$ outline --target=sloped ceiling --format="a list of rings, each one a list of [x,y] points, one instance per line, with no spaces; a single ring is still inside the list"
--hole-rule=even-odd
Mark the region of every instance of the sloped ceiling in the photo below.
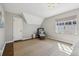
[[[3,4],[4,6],[6,11],[14,13],[19,13],[19,14],[23,12],[27,12],[33,14],[44,18],[47,17],[53,16],[60,13],[68,11],[74,9],[79,8],[79,4],[77,3],[54,3],[56,4],[52,3],[54,4],[42,3],[5,3]]]

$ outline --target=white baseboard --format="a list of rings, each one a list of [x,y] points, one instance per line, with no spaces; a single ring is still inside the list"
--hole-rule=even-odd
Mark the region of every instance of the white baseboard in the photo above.
[[[6,45],[8,43],[15,42],[13,40],[11,41],[6,41]]]
[[[10,43],[14,41],[7,41],[9,42],[5,42],[3,47],[1,51],[0,49],[0,56],[2,56],[4,49],[7,43]]]
[[[33,38],[29,36],[30,37],[25,37],[21,40],[25,40],[28,39],[26,40]],[[13,40],[9,41],[6,41],[6,43],[10,43],[15,41],[17,40]]]
[[[56,40],[58,39],[48,37],[48,39],[49,39],[61,42],[68,43],[68,44],[72,44],[72,43],[60,40]]]
[[[33,37],[25,37],[22,39],[26,40],[27,39],[31,39]]]
[[[7,41],[9,42],[5,42],[3,47],[1,51],[0,49],[0,56],[2,56],[4,49],[7,43],[10,43],[14,41]]]
[[[2,49],[1,51],[0,49],[0,56],[2,56],[6,43],[4,43],[4,45]]]
[[[17,40],[14,40],[10,41],[6,41],[6,44],[9,43],[16,41]],[[26,37],[28,38],[24,38],[21,40],[31,39],[31,37]]]
[[[0,56],[2,56],[2,50],[0,50]]]

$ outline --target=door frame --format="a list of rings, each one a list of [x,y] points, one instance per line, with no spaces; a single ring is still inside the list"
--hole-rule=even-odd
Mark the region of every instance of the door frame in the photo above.
[[[14,34],[13,31],[14,33],[13,29],[14,24],[13,26],[13,24],[14,20],[13,22],[14,18],[15,17],[17,17],[22,18],[20,16],[16,15],[16,16],[12,16],[12,42],[16,41],[18,40],[14,40]],[[23,37],[23,36],[22,35],[22,37]]]

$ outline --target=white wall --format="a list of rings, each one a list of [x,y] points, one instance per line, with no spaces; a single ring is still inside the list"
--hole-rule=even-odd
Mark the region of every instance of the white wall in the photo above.
[[[5,22],[6,26],[5,24],[6,29],[5,32],[6,42],[10,42],[13,41],[12,36],[13,38],[12,33],[12,26],[13,28],[12,23],[13,25],[12,21],[12,17],[13,15],[11,13],[5,12],[5,20],[6,18]]]
[[[32,38],[32,34],[36,33],[38,27],[39,29],[40,25],[32,24],[24,24],[24,29],[23,33],[24,31],[23,37],[24,39],[28,39]]]
[[[61,14],[50,17],[45,19],[42,25],[42,27],[44,27],[46,32],[48,36],[48,38],[55,39],[56,40],[63,41],[68,43],[75,44],[78,40],[79,42],[79,9],[77,9],[75,10],[69,11]],[[72,34],[68,34],[64,33],[65,34],[60,34],[56,33],[56,27],[55,23],[56,19],[61,19],[65,17],[74,16],[72,15],[77,15],[78,27],[78,32],[77,30],[78,34],[76,35]]]
[[[23,20],[26,19],[26,21],[24,21],[23,26],[23,39],[30,39],[31,38],[33,33],[35,33],[37,28],[40,27],[41,23],[42,23],[43,19],[37,16],[26,13],[28,15],[23,16],[25,15],[20,15],[11,13],[9,12],[5,12],[5,16],[6,20],[5,19],[6,29],[6,42],[12,42],[13,40],[13,29],[12,31],[13,27],[13,25],[12,25],[13,23],[12,19],[13,21],[12,17],[15,16],[23,17],[22,18]],[[29,20],[32,22],[28,22],[27,24],[27,20]],[[31,21],[35,21],[36,22],[33,22]],[[31,17],[30,18],[30,16],[31,16]],[[24,17],[26,18],[23,18]]]
[[[42,21],[43,23],[43,18],[39,17],[35,15],[30,14],[25,12],[23,12],[23,15],[27,22],[27,24],[32,24],[41,25]]]
[[[23,34],[24,32],[23,37],[24,39],[28,39],[32,38],[32,34],[36,33],[38,27],[39,28],[40,27],[43,21],[43,18],[30,14],[29,14],[25,12],[24,11],[23,15],[26,21],[24,24],[24,30]],[[27,23],[26,24],[26,22],[27,22]]]
[[[2,18],[1,18],[4,23],[4,27],[2,28],[0,28],[0,55],[2,55],[5,45],[5,26],[4,15],[4,11],[1,5],[0,7],[0,11],[2,14],[1,13]]]
[[[13,16],[15,16],[22,17],[20,15],[11,13],[9,12],[5,12],[5,20],[6,18],[5,22],[5,26],[6,30],[5,31],[6,43],[13,42]]]

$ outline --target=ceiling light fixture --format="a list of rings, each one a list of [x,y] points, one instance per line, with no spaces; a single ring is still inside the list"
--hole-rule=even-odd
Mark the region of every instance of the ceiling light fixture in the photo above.
[[[51,9],[55,8],[57,4],[55,3],[48,3],[48,8]]]
[[[55,3],[48,3],[48,7],[54,7],[55,5]]]

